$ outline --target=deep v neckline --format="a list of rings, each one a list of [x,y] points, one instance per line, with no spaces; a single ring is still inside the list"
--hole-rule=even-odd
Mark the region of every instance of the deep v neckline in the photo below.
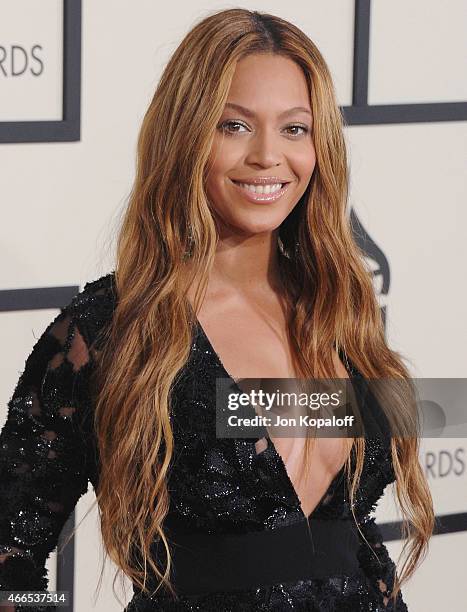
[[[272,454],[282,473],[283,480],[286,482],[293,500],[303,519],[310,521],[320,509],[323,505],[326,498],[333,492],[335,487],[341,479],[345,471],[345,462],[338,472],[334,476],[328,487],[319,500],[314,508],[308,515],[304,513],[302,502],[290,477],[283,459],[272,440],[267,435],[266,439],[268,448],[261,452],[267,452],[269,450]],[[225,378],[231,381],[231,386],[239,393],[243,393],[243,390],[239,387],[238,383],[240,379],[235,379],[227,370],[215,349],[192,307],[192,310],[198,330],[213,356]],[[349,371],[349,379],[352,377]],[[261,456],[260,452],[257,456]]]

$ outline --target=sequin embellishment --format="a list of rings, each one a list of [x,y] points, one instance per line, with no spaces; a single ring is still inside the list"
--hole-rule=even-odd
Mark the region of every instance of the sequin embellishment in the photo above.
[[[115,306],[114,275],[110,273],[88,284],[49,324],[29,355],[8,406],[8,414],[0,438],[0,590],[47,590],[45,561],[57,544],[60,532],[80,497],[87,491],[89,482],[96,488],[98,475],[93,453],[92,406],[89,382],[93,366],[92,352],[88,348],[105,324],[110,323]],[[260,453],[256,453],[255,440],[217,439],[215,433],[215,378],[226,375],[202,331],[197,328],[184,374],[178,383],[170,416],[175,438],[174,459],[169,481],[170,508],[166,523],[182,529],[208,533],[241,533],[279,528],[303,519],[303,514],[280,457],[270,444]],[[383,599],[393,588],[394,566],[371,514],[384,490],[395,478],[387,447],[379,438],[367,442],[363,474],[354,509],[369,545],[362,540],[358,555],[360,570],[357,575],[305,580],[242,591],[209,593],[199,596],[183,596],[175,600],[162,594],[149,598],[136,590],[125,612],[194,612],[265,611],[342,612],[357,611],[380,612],[393,610],[391,600],[386,608]],[[312,517],[348,520],[351,514],[343,473],[338,473]],[[404,612],[407,608],[399,592],[396,610]],[[39,612],[54,608],[28,607]],[[388,587],[384,594],[380,588],[381,581]]]

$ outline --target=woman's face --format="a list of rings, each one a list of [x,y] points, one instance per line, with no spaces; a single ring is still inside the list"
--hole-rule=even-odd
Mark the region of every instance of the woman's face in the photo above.
[[[222,232],[251,235],[262,232],[270,232],[278,227],[296,205],[307,188],[316,163],[316,156],[311,134],[312,118],[307,84],[301,69],[296,63],[285,57],[269,54],[253,54],[238,62],[225,107],[216,131],[210,155],[210,170],[206,180],[207,195],[216,215],[221,220]],[[261,187],[251,187],[256,179],[266,179],[268,184]],[[285,184],[277,193],[277,184]]]

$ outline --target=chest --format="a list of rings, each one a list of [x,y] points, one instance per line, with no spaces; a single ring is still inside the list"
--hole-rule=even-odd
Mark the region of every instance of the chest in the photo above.
[[[213,349],[218,356],[229,375],[236,380],[244,378],[290,378],[296,376],[285,317],[279,300],[270,299],[265,303],[252,305],[248,303],[215,304],[205,303],[198,315],[198,319]]]
[[[287,325],[280,302],[272,300],[260,306],[242,308],[225,306],[214,308],[207,303],[198,314],[198,319],[210,348],[222,363],[224,369],[229,376],[237,380],[244,378],[292,378],[296,376],[293,355],[288,337]],[[290,482],[300,502],[303,512],[307,516],[313,511],[325,494],[330,484],[344,464],[351,448],[352,438],[333,438],[317,437],[309,459],[309,469],[303,472],[304,452],[304,437],[270,438],[285,467]],[[266,449],[267,443],[264,437],[256,442],[255,448],[258,455]]]

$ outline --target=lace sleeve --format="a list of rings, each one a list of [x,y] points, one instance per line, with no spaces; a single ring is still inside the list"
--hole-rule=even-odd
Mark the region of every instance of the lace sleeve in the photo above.
[[[367,516],[364,520],[360,521],[359,525],[367,541],[367,543],[360,534],[361,541],[358,556],[360,565],[367,576],[371,586],[377,593],[380,592],[382,597],[382,602],[384,609],[399,612],[407,612],[408,609],[402,597],[401,591],[398,592],[395,608],[393,605],[393,601],[390,596],[394,587],[395,570],[396,566],[383,542],[381,531],[375,522],[375,517]]]
[[[33,348],[8,404],[8,415],[0,436],[0,590],[12,591],[23,590],[45,591],[48,586],[46,559],[56,546],[61,531],[78,500],[88,489],[90,459],[89,454],[90,420],[88,380],[94,359],[80,327],[82,323],[74,310],[65,307],[47,327]],[[55,607],[35,607],[34,610],[51,610]]]

